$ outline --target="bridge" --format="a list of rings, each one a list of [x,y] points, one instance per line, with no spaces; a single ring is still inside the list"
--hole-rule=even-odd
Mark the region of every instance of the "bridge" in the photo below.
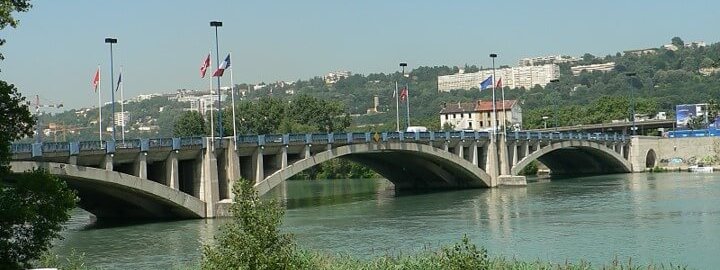
[[[79,191],[80,206],[100,218],[150,217],[155,218],[209,218],[227,215],[233,196],[231,189],[235,180],[242,178],[253,181],[255,189],[262,195],[303,170],[336,158],[348,159],[367,166],[393,183],[398,190],[415,189],[449,189],[495,187],[503,185],[525,185],[525,177],[518,175],[523,168],[535,160],[540,161],[551,169],[554,174],[592,174],[632,172],[633,168],[629,156],[630,138],[619,134],[537,132],[517,132],[493,135],[485,132],[405,132],[248,135],[213,139],[201,137],[126,140],[124,144],[112,141],[51,142],[27,144],[13,143],[11,167],[14,172],[22,172],[34,168],[43,168],[67,181],[68,185]]]

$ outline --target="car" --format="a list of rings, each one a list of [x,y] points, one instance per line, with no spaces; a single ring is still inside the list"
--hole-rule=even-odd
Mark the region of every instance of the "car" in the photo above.
[[[428,131],[427,127],[423,126],[409,126],[406,130],[406,132],[426,132]]]

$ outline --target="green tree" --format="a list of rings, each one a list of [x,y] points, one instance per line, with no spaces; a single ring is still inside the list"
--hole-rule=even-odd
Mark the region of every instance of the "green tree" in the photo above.
[[[15,140],[19,139],[23,137],[32,135],[32,128],[35,122],[26,104],[25,99],[12,84],[9,84],[4,81],[0,81],[0,130],[3,130],[0,133],[0,176],[8,172],[8,163],[11,157],[10,148],[10,143]]]
[[[671,40],[671,44],[677,46],[679,48],[680,48],[684,47],[684,41],[679,37],[673,37]]]
[[[69,189],[63,181],[43,170],[39,170],[26,173],[3,176],[0,186],[0,238],[0,268],[6,269],[17,269],[28,268],[33,260],[37,259],[52,246],[53,239],[60,238],[61,225],[69,219],[69,210],[75,207],[77,197],[74,192]]]
[[[178,137],[204,136],[208,133],[206,129],[205,122],[203,116],[199,112],[193,111],[189,111],[184,113],[174,122],[173,129],[173,136]]]
[[[222,227],[213,244],[203,245],[201,269],[302,269],[300,260],[297,256],[296,248],[290,235],[281,233],[279,228],[284,212],[275,200],[260,200],[250,181],[246,179],[239,179],[235,184],[233,191],[235,195],[235,202],[231,207],[232,220]]]
[[[28,0],[2,0],[0,3],[0,29],[3,29],[8,26],[15,28],[18,24],[18,20],[13,17],[13,12],[24,12],[28,11],[32,7]],[[7,40],[0,38],[0,46],[2,46]],[[4,60],[4,56],[0,52],[0,60]]]

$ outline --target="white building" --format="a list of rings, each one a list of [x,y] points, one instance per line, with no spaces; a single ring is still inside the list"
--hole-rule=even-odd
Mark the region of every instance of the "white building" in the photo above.
[[[580,74],[580,73],[584,71],[591,72],[596,71],[607,72],[612,70],[616,67],[614,62],[611,62],[607,63],[599,64],[583,65],[571,67],[571,71],[574,76],[576,76]]]
[[[576,62],[581,60],[575,57],[564,55],[552,55],[550,56],[546,56],[527,58],[523,58],[519,60],[518,65],[522,67],[525,66],[536,66],[550,64],[571,63]]]
[[[120,127],[127,126],[130,120],[130,113],[126,111],[124,112],[116,112],[114,113],[114,117],[115,125]]]
[[[531,88],[536,85],[545,86],[552,80],[558,78],[560,74],[559,66],[555,64],[549,64],[538,66],[528,66],[496,69],[495,73],[499,80],[502,80],[502,86],[512,88]],[[465,73],[450,75],[438,76],[438,91],[443,92],[448,92],[455,89],[463,89],[467,90],[473,88],[478,88],[481,82],[493,74],[493,70],[483,70],[473,73]]]
[[[353,74],[349,71],[333,71],[335,72],[330,72],[326,74],[323,78],[326,84],[333,84],[340,80],[341,79],[346,78],[352,75]]]
[[[457,103],[445,104],[440,113],[440,121],[441,127],[451,126],[455,130],[464,130],[491,131],[493,127],[492,120],[493,105],[491,101],[483,101],[479,100],[475,102]],[[496,101],[495,108],[497,115],[496,127],[501,131],[505,125],[514,130],[520,130],[522,127],[522,111],[517,100],[505,100],[505,104],[501,101]]]

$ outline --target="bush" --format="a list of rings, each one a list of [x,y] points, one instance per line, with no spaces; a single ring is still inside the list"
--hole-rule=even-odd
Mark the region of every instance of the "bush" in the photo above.
[[[295,246],[290,235],[280,233],[279,228],[284,211],[275,200],[268,201],[260,200],[250,181],[245,179],[236,180],[233,190],[235,197],[235,202],[231,207],[232,221],[222,227],[219,234],[214,238],[215,242],[209,245],[204,245],[201,265],[201,269],[295,269],[304,268],[296,250]]]
[[[53,239],[61,238],[59,234],[62,228],[62,224],[68,220],[70,216],[68,211],[75,206],[77,198],[74,192],[68,188],[65,182],[43,170],[36,170],[26,173],[3,176],[0,182],[0,240],[0,265],[4,269],[18,269],[30,267],[31,262],[37,259],[51,248]]]

